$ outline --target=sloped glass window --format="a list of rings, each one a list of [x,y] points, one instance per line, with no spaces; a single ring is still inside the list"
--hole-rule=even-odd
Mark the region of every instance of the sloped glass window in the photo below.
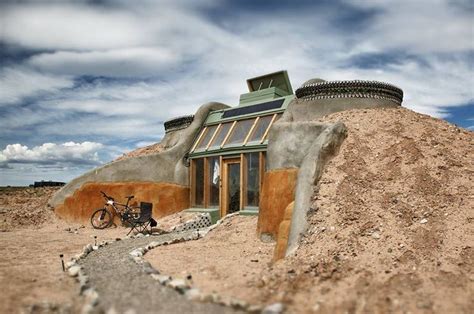
[[[225,146],[226,146],[234,144],[244,143],[243,142],[251,128],[255,120],[255,118],[251,119],[249,119],[238,121],[235,126],[232,132],[232,133],[225,144]]]
[[[205,131],[203,132],[205,132],[200,141],[196,147],[196,149],[199,149],[206,148],[208,144],[215,132],[217,128],[217,125],[214,125],[207,127]]]
[[[225,138],[232,124],[232,122],[227,123],[223,124],[222,124],[220,129],[219,129],[218,133],[215,137],[211,145],[212,148],[219,147],[221,147],[220,146]]]
[[[259,120],[253,131],[253,133],[250,137],[248,141],[248,142],[257,141],[261,141],[263,136],[265,133],[273,117],[273,115],[270,115],[266,116],[261,116]]]

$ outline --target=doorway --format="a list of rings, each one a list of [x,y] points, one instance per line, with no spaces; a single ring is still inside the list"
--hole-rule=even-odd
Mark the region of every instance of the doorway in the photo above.
[[[223,162],[222,172],[221,208],[221,218],[228,214],[239,211],[241,207],[241,158],[233,158],[231,159],[224,159]]]

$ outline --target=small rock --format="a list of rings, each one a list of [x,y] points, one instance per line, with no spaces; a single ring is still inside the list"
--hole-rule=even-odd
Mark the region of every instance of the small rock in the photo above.
[[[262,311],[262,306],[258,305],[251,305],[246,309],[248,313],[261,313]]]
[[[211,294],[201,294],[200,301],[203,302],[207,302],[205,303],[211,302],[213,301],[212,296]]]
[[[152,278],[156,280],[161,284],[164,285],[173,279],[170,276],[157,274],[151,274]]]
[[[91,247],[93,248],[92,249],[95,251],[99,249],[99,246],[95,245]]]
[[[88,277],[81,272],[80,271],[78,278],[78,279],[80,286],[85,286],[88,282]]]
[[[211,296],[212,302],[215,303],[220,303],[221,299],[221,297],[216,293],[212,293]]]
[[[143,238],[144,236],[144,234],[142,233],[137,233],[139,234],[135,235],[135,238],[139,239],[137,238]]]
[[[83,253],[87,254],[91,252],[93,250],[92,246],[93,248],[92,244],[87,244],[83,249]]]
[[[371,234],[372,238],[376,239],[380,239],[381,236],[380,235],[378,232],[375,232]]]
[[[187,299],[193,301],[197,301],[201,299],[201,294],[198,288],[193,288],[186,291],[185,295]]]
[[[170,287],[181,292],[183,292],[187,289],[189,288],[189,287],[183,279],[173,279],[166,284]]]
[[[78,276],[79,272],[81,271],[81,267],[77,265],[76,265],[74,266],[73,266],[68,269],[68,273],[71,277],[75,277]]]
[[[106,314],[118,314],[118,313],[114,307],[112,307],[108,309],[105,313]]]
[[[139,264],[142,263],[143,259],[141,257],[135,256],[137,257],[132,257],[132,259],[133,259],[135,263]]]
[[[93,289],[88,289],[84,291],[84,295],[88,303],[89,303],[94,306],[98,304],[99,296],[97,292]]]
[[[425,224],[429,221],[425,218],[424,218],[420,220],[420,224]]]
[[[262,314],[278,314],[283,312],[284,308],[283,304],[281,303],[276,303],[269,305],[264,308],[262,312]]]
[[[132,251],[129,254],[133,257],[139,257],[143,256],[143,254],[141,250],[140,249],[136,249]]]
[[[76,262],[74,261],[69,261],[71,262],[66,262],[65,265],[66,269],[72,268],[71,267],[76,265]]]
[[[230,302],[230,304],[233,308],[238,309],[244,310],[248,307],[248,303],[245,301],[238,299],[231,299]]]

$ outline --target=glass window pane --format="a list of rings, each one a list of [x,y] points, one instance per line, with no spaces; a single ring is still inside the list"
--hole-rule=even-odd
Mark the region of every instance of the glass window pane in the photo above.
[[[236,212],[240,210],[240,163],[232,163],[228,165],[228,203],[229,201],[228,208],[228,213]]]
[[[261,141],[262,138],[270,123],[272,119],[273,115],[270,115],[261,117],[260,118],[257,124],[254,129],[253,134],[249,137],[249,142],[256,141]]]
[[[196,159],[194,162],[195,171],[194,172],[195,178],[194,182],[195,182],[194,190],[195,196],[195,206],[204,206],[204,160],[205,159],[201,158],[200,159]]]
[[[220,166],[220,162],[219,157],[209,157],[208,160],[209,165],[210,191],[209,205],[212,206],[219,206],[219,196]]]
[[[230,122],[228,123],[222,124],[222,125],[215,138],[211,145],[212,147],[219,146],[221,145],[227,134],[232,124],[232,122]]]
[[[197,146],[196,149],[204,148],[207,147],[208,144],[212,137],[214,133],[217,128],[217,125],[214,125],[207,127],[204,136],[202,136],[201,140]]]
[[[225,145],[226,146],[233,144],[243,143],[244,140],[251,128],[255,120],[256,119],[245,119],[247,120],[242,120],[237,122],[230,136]]]
[[[254,206],[258,207],[259,203],[259,153],[250,153],[246,154],[247,162],[247,206]]]

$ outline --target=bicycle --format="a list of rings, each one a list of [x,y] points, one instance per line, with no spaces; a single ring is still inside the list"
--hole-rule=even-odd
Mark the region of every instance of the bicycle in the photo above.
[[[107,194],[102,191],[100,191],[103,196],[106,200],[104,207],[96,210],[91,216],[91,225],[96,229],[104,229],[108,227],[113,223],[113,219],[115,215],[119,216],[122,223],[123,224],[128,222],[139,217],[139,207],[129,207],[129,201],[135,197],[132,195],[126,197],[128,203],[122,204],[116,202],[113,197],[108,196]]]

